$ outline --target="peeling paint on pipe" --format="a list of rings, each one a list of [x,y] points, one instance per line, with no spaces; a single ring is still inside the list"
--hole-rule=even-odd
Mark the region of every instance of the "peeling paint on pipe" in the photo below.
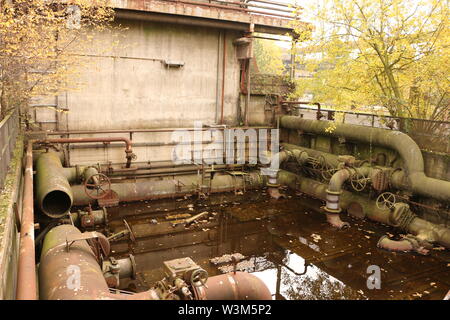
[[[124,202],[157,199],[181,197],[185,195],[195,193],[201,183],[199,175],[183,175],[176,179],[168,180],[139,180],[135,182],[115,183],[111,185],[111,189],[117,193],[120,201]],[[211,181],[211,185],[210,192],[214,193],[238,190],[242,189],[244,186],[243,176],[233,176],[228,174],[218,175],[217,173]],[[74,185],[72,189],[74,196],[74,205],[86,205],[94,201],[85,194],[83,186],[79,185]],[[265,177],[256,172],[252,172],[247,175],[245,183],[245,188],[251,188],[262,187],[265,182]]]
[[[36,295],[37,291],[36,280],[35,252],[34,231],[34,219],[33,186],[33,156],[32,151],[33,145],[33,141],[29,140],[27,145],[25,170],[24,179],[23,212],[21,222],[20,236],[19,255],[17,281],[17,285],[16,300],[36,300]]]
[[[72,191],[68,180],[60,159],[59,154],[53,151],[49,151],[40,155],[36,162],[36,200],[39,207],[43,213],[52,218],[60,218],[67,214],[72,206],[73,198]]]
[[[271,300],[272,298],[270,291],[261,279],[251,274],[243,272],[238,272],[234,273],[230,273],[211,277],[207,280],[206,286],[196,288],[198,297],[203,300]]]
[[[445,201],[450,201],[450,182],[427,177],[424,173],[424,162],[422,154],[418,146],[411,137],[401,132],[363,126],[348,124],[335,124],[335,129],[328,132],[326,130],[331,123],[327,121],[309,120],[294,116],[284,116],[279,119],[281,127],[289,129],[298,129],[303,131],[320,135],[338,137],[344,137],[350,140],[363,142],[385,147],[392,149],[398,152],[403,159],[406,169],[404,177],[406,181],[403,185],[412,191],[421,195]]]
[[[94,254],[91,249],[86,240],[75,241],[68,251],[66,247],[66,240],[68,235],[81,236],[81,232],[75,227],[71,225],[61,225],[50,230],[47,234],[44,240],[39,268],[39,285],[40,299],[47,300],[159,300],[157,294],[152,290],[132,295],[114,294],[110,293],[106,280]]]
[[[132,150],[132,144],[130,139],[122,137],[107,137],[89,138],[54,138],[42,140],[38,142],[45,143],[82,143],[101,142],[105,143],[116,142],[124,142],[126,146],[125,150],[126,156],[126,168],[130,168],[131,164],[131,160],[132,160],[134,156]]]
[[[379,209],[376,205],[374,201],[352,193],[348,191],[343,190],[340,199],[340,206],[349,213],[353,210],[352,215],[362,218],[366,217],[377,222],[390,225],[395,227],[399,227],[392,218],[393,211],[386,209]],[[420,240],[432,243],[436,242],[450,249],[450,229],[442,225],[435,224],[420,218],[414,215],[410,222],[401,228],[414,235]],[[326,201],[326,195],[327,185],[291,172],[284,170],[280,170],[278,176],[278,181],[282,184],[299,191],[314,198]],[[353,208],[357,205],[357,209]]]

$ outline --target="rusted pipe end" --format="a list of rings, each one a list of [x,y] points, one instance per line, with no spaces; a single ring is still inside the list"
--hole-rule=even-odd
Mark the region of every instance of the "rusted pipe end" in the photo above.
[[[347,222],[342,221],[338,213],[327,213],[327,222],[333,226],[339,229],[346,229],[350,227],[350,224]]]
[[[280,193],[280,192],[278,187],[269,187],[268,189],[268,193],[270,196],[272,198],[277,200],[281,198],[285,198],[286,196]]]
[[[429,254],[429,250],[420,245],[417,240],[411,237],[405,237],[401,240],[397,240],[399,241],[389,239],[389,237],[385,235],[380,238],[377,244],[377,247],[391,251],[408,252],[414,251],[420,254],[425,255]]]
[[[271,300],[272,296],[269,290],[263,281],[254,275],[244,272],[237,272],[235,273],[231,273],[210,277],[207,281],[206,286],[199,287],[195,288],[197,297],[202,300]]]

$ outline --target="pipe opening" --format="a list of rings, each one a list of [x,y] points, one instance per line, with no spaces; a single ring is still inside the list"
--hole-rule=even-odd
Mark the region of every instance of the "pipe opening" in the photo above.
[[[42,209],[45,214],[51,217],[61,217],[65,215],[70,209],[72,205],[72,201],[69,195],[64,192],[59,190],[55,190],[48,193],[44,198],[42,204]]]

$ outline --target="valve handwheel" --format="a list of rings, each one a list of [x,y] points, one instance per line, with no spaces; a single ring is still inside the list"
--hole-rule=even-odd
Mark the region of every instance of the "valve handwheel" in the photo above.
[[[206,270],[200,268],[195,270],[194,270],[191,275],[190,280],[191,285],[195,287],[200,287],[206,284],[206,282],[208,278],[208,274]]]
[[[370,180],[369,178],[365,177],[365,176],[355,172],[355,173],[351,175],[350,180],[352,186],[355,191],[362,191],[367,185],[367,181]]]
[[[92,175],[87,179],[85,180],[84,184],[84,188],[85,192],[89,198],[94,199],[101,199],[107,196],[111,191],[111,183],[109,178],[105,175],[101,173],[96,174]]]
[[[394,208],[394,206],[396,202],[396,197],[393,193],[389,192],[384,192],[377,197],[376,201],[376,205],[380,210],[390,209]]]

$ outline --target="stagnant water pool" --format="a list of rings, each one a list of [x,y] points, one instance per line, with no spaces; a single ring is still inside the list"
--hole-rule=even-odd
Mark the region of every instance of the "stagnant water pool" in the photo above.
[[[324,215],[319,209],[323,202],[297,194],[288,194],[285,199],[273,200],[262,189],[241,194],[215,194],[206,199],[197,199],[193,197],[178,199],[145,201],[125,204],[109,209],[107,232],[114,233],[124,229],[124,219],[129,224],[137,239],[134,243],[127,239],[112,242],[112,255],[118,259],[130,253],[135,256],[138,277],[121,282],[121,289],[138,292],[145,290],[164,277],[163,262],[174,258],[190,257],[211,275],[234,270],[248,271],[262,279],[270,289],[274,299],[442,299],[450,288],[450,253],[438,246],[427,256],[410,253],[389,252],[376,247],[378,239],[385,234],[395,238],[400,236],[399,230],[369,221],[359,220],[343,215],[343,220],[350,222],[351,228],[344,230],[337,230],[327,224]],[[370,274],[369,265],[380,269],[381,289],[369,289],[367,284]],[[199,221],[188,226],[176,223],[184,216],[197,214],[207,212]],[[231,254],[245,257],[237,263],[224,262],[218,263],[219,258]]]

